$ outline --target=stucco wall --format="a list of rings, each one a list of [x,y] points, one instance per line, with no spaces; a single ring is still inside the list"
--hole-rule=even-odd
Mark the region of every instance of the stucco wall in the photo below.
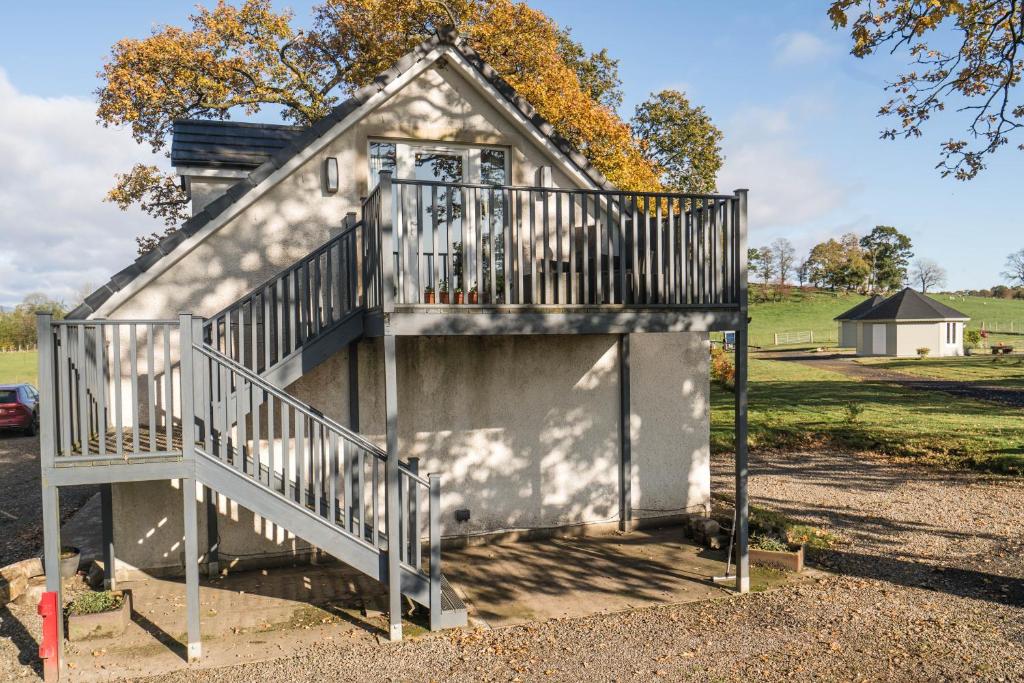
[[[839,321],[839,346],[845,348],[856,348],[859,344],[859,336],[858,323],[851,321]]]
[[[963,340],[964,324],[957,321],[956,342],[952,344],[946,344],[946,322],[921,322],[905,321],[903,322],[884,322],[880,323],[866,322],[858,323],[857,349],[858,355],[868,356],[873,355],[883,355],[873,353],[872,336],[873,324],[885,324],[887,337],[886,350],[884,355],[902,357],[913,357],[918,355],[917,348],[928,347],[930,357],[958,356],[963,354]]]
[[[620,389],[617,338],[612,335],[572,336],[444,337],[398,338],[399,442],[402,458],[419,457],[421,471],[442,473],[442,533],[450,536],[617,521]],[[708,385],[708,342],[706,333],[640,334],[631,336],[631,432],[633,447],[632,500],[636,518],[704,511],[710,500]],[[115,537],[122,568],[180,567],[182,497],[174,483],[155,482],[115,486]],[[220,534],[222,561],[230,565],[230,556],[287,556],[304,551],[306,544],[221,497]],[[348,352],[344,349],[290,387],[289,392],[348,425]],[[359,344],[360,432],[382,446],[384,413],[382,341],[370,339]],[[471,520],[462,524],[454,521],[455,509],[470,509]],[[205,539],[205,515],[200,513],[201,539]]]

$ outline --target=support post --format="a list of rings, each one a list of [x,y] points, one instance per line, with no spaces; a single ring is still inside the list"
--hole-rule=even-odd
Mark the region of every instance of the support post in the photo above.
[[[441,586],[441,531],[440,508],[440,474],[433,473],[428,475],[429,487],[429,532],[430,554],[430,630],[437,630],[441,629],[442,613]]]
[[[101,511],[102,554],[104,566],[104,577],[103,584],[105,590],[116,590],[116,574],[113,524],[112,484],[102,484],[100,489]]]
[[[735,485],[737,565],[736,572],[736,588],[738,592],[745,593],[750,591],[748,474],[748,321],[747,262],[746,258],[747,242],[747,189],[736,190],[738,246],[737,250],[738,266],[737,270],[740,316],[740,323],[736,333],[735,368]]]
[[[196,481],[192,478],[182,478],[181,483],[183,502],[183,513],[186,585],[187,629],[187,658],[189,662],[197,661],[202,657],[200,630],[200,596],[198,554],[198,533],[196,495]]]
[[[354,432],[359,432],[359,361],[358,356],[359,344],[357,340],[349,344],[348,351],[348,378],[349,400],[349,428]]]
[[[38,372],[39,383],[40,451],[44,568],[46,579],[46,591],[56,593],[57,626],[56,651],[58,666],[63,668],[64,654],[64,635],[62,583],[60,573],[60,551],[61,545],[59,495],[59,488],[49,484],[56,458],[56,416],[57,386],[54,363],[55,353],[51,314],[38,314],[37,320]]]
[[[401,593],[400,536],[401,517],[399,496],[398,411],[396,354],[396,340],[394,335],[385,333],[384,339],[385,391],[386,423],[386,520],[388,556],[389,638],[393,641],[400,641],[402,637],[402,625],[401,616],[402,597]],[[390,258],[389,254],[385,254],[386,258]]]
[[[619,336],[618,344],[620,393],[620,453],[619,476],[619,531],[628,532],[632,527],[631,484],[632,469],[631,464],[631,400],[630,377],[630,341],[628,333]]]
[[[206,516],[207,540],[206,550],[207,560],[207,576],[212,579],[219,577],[219,531],[218,498],[217,492],[210,488],[205,486],[204,493]]]

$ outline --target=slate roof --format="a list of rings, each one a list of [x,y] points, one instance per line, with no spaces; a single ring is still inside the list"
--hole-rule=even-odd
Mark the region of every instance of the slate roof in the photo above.
[[[222,195],[184,223],[179,229],[162,239],[156,248],[139,257],[130,265],[117,273],[104,285],[85,298],[84,302],[67,315],[72,319],[83,319],[95,312],[114,294],[124,288],[214,219],[307,147],[322,136],[437,47],[444,45],[451,46],[463,57],[517,110],[543,134],[587,177],[600,189],[615,189],[603,175],[563,137],[556,133],[553,126],[537,113],[533,106],[523,98],[453,30],[446,30],[428,39],[399,59],[394,66],[378,75],[371,83],[359,89],[346,101],[338,105],[325,117],[311,126],[300,130],[287,144],[280,148]]]
[[[252,170],[269,160],[274,154],[284,148],[303,131],[302,127],[294,126],[215,120],[186,120],[173,121],[171,153],[171,166],[192,166]]]
[[[880,295],[875,295],[865,300],[839,315],[834,318],[835,321],[850,321],[858,318],[883,301],[885,299]]]
[[[890,297],[859,317],[860,321],[871,320],[969,320],[968,316],[929,297],[923,295],[908,287]]]

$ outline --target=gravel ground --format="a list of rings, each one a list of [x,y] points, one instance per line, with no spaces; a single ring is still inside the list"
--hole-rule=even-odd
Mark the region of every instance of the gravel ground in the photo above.
[[[821,369],[837,372],[856,379],[887,382],[913,389],[929,391],[940,391],[957,397],[995,402],[1016,407],[1024,407],[1024,390],[987,385],[982,381],[974,382],[930,379],[874,366],[857,363],[852,355],[830,354],[815,354],[795,352],[768,352],[759,354],[758,358],[798,362]]]
[[[439,634],[397,644],[324,644],[283,659],[223,669],[176,673],[154,681],[256,681],[330,679],[368,681],[401,680],[481,681],[486,680],[887,680],[1024,681],[1024,481],[968,472],[946,472],[864,455],[801,453],[759,453],[752,458],[751,494],[755,502],[830,528],[844,539],[841,547],[814,554],[813,562],[837,573],[816,583],[748,596],[507,628]],[[731,463],[723,460],[714,464],[715,485],[725,491],[730,485]]]
[[[0,431],[0,567],[30,557],[40,552],[42,545],[41,493],[38,437],[27,437]],[[73,514],[93,495],[98,491],[98,487],[82,486],[63,489],[61,493],[61,517],[64,521]]]

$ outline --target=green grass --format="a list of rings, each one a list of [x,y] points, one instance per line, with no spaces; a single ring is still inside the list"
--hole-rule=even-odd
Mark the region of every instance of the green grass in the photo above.
[[[983,355],[961,357],[913,359],[863,358],[856,362],[916,376],[934,379],[956,381],[981,382],[987,385],[1024,389],[1024,356],[1002,356]]]
[[[109,591],[99,591],[82,593],[71,602],[67,609],[69,613],[79,615],[99,613],[113,610],[121,606],[124,598],[122,594]]]
[[[0,352],[0,384],[9,384],[27,382],[34,386],[38,386],[37,376],[38,372],[38,353],[34,351]]]
[[[868,297],[859,294],[835,293],[807,289],[791,288],[788,294],[778,301],[761,299],[759,287],[752,287],[750,304],[750,344],[762,347],[773,346],[775,332],[813,331],[815,347],[837,343],[838,327],[833,318],[856,305]],[[1024,300],[1009,300],[978,297],[965,297],[937,294],[933,298],[970,316],[969,329],[979,329],[983,321],[990,329],[994,324],[1001,330],[1008,329],[1010,322],[1014,323],[1014,329],[1024,328]],[[989,336],[989,342],[1017,343],[1024,346],[1024,336],[1000,333]]]
[[[790,448],[833,447],[906,456],[990,471],[1024,475],[1024,431],[1020,430],[1021,410],[979,401],[952,399],[945,393],[905,389],[880,382],[861,382],[836,373],[813,368],[795,362],[750,359],[750,446],[757,448]],[[733,449],[733,395],[716,384],[712,386],[712,447],[723,452]]]

